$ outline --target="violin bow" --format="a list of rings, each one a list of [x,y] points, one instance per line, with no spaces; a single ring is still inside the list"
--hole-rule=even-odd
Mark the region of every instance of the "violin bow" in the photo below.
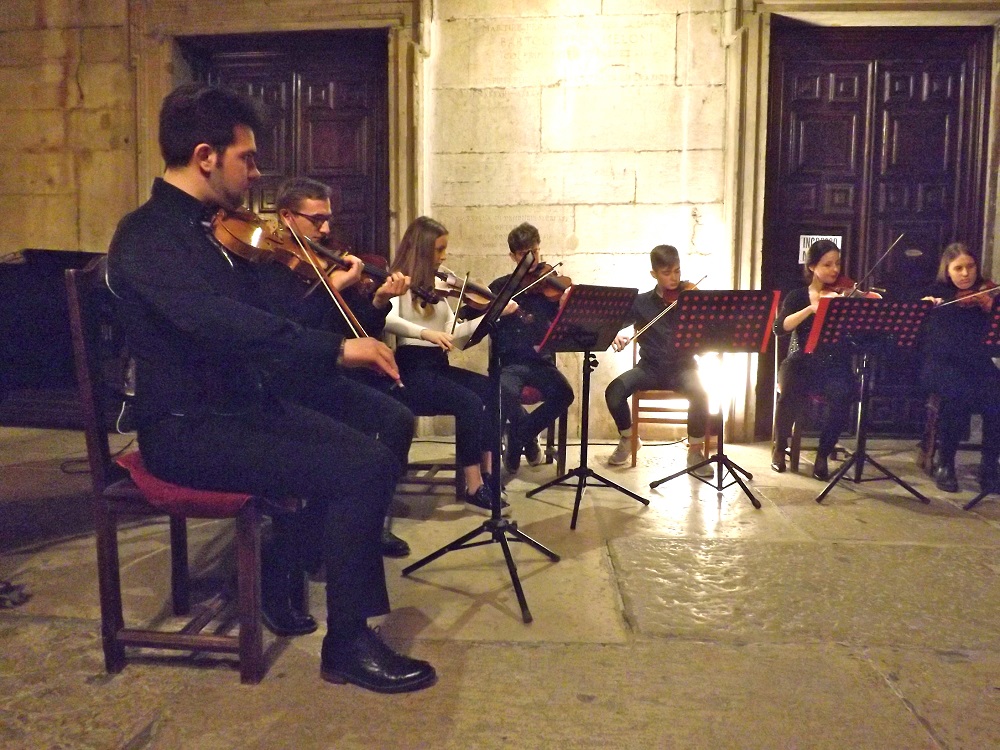
[[[679,301],[679,296],[678,299],[671,303],[631,337],[624,342],[619,352],[623,350],[646,330],[676,306]],[[707,277],[707,273],[689,289],[684,291],[690,291],[696,289]]]
[[[1000,290],[1000,285],[996,285],[956,298],[938,305],[938,308],[964,301],[969,299]]]
[[[309,264],[317,275],[319,282],[326,290],[330,296],[335,306],[342,316],[355,338],[367,338],[368,336],[362,325],[350,309],[338,290],[332,286],[320,268],[314,252],[307,247],[294,228],[290,225],[286,224],[292,236],[302,251]]]
[[[888,255],[891,251],[902,239],[906,235],[903,231],[890,245],[887,249],[876,261],[869,270],[855,285],[855,292],[859,291],[864,283],[874,272],[880,264]]]
[[[551,267],[549,271],[542,275],[534,281],[515,293],[511,298],[512,300],[518,296],[526,292],[534,286],[540,283],[550,276],[556,273],[559,266],[563,265],[562,260]]]

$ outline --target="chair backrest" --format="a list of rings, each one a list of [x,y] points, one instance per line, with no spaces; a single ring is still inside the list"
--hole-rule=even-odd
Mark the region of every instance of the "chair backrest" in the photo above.
[[[112,460],[108,439],[107,418],[112,400],[106,372],[122,361],[124,348],[120,334],[114,321],[113,297],[106,280],[107,264],[106,255],[94,260],[82,269],[68,269],[65,274],[75,370],[92,480],[96,492],[100,493],[107,486],[125,474]]]

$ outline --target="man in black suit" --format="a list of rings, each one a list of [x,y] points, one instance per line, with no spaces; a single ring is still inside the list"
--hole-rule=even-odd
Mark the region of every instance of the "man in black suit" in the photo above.
[[[394,652],[367,626],[367,618],[389,612],[380,544],[381,528],[400,468],[392,451],[352,425],[392,412],[378,408],[387,395],[365,388],[363,399],[331,389],[330,397],[340,399],[339,418],[313,411],[282,396],[276,385],[285,376],[305,369],[337,380],[342,367],[368,367],[399,379],[392,352],[376,338],[348,339],[327,330],[308,328],[268,310],[262,300],[260,266],[228,252],[211,237],[211,218],[219,208],[236,209],[259,174],[254,133],[263,124],[253,101],[231,91],[186,84],[167,96],[160,111],[160,147],[166,163],[165,175],[154,182],[151,199],[120,222],[109,251],[109,283],[119,299],[121,317],[137,367],[136,400],[139,445],[148,468],[158,477],[193,487],[305,498],[321,533],[325,561],[328,629],[322,646],[321,677],[335,683],[350,682],[378,692],[404,692],[428,687],[437,679],[432,665]]]

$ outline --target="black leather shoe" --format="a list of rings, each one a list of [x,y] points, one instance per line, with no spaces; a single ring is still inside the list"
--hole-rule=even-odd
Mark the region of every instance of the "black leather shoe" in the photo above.
[[[397,558],[407,557],[411,551],[407,542],[394,534],[387,529],[383,529],[381,536],[381,548],[383,556]]]
[[[283,637],[289,637],[309,634],[315,632],[319,626],[316,621],[311,615],[297,611],[289,605],[283,607],[262,601],[261,614],[264,625],[274,634]]]
[[[784,447],[775,447],[773,450],[771,460],[771,466],[772,470],[778,473],[784,473],[786,470],[786,452]]]
[[[436,672],[428,662],[410,658],[395,652],[381,640],[375,632],[366,626],[356,636],[343,640],[326,635],[322,649],[321,676],[323,680],[337,684],[351,683],[368,690],[381,693],[398,693],[414,691],[429,687],[436,682]]]
[[[817,454],[814,464],[812,476],[820,480],[825,481],[829,478],[828,457],[829,456]]]
[[[933,477],[935,482],[935,486],[940,490],[946,492],[957,492],[959,488],[953,464],[944,464],[939,466],[935,469]]]

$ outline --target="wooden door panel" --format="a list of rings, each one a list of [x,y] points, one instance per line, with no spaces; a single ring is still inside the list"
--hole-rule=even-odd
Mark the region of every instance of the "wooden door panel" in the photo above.
[[[942,248],[958,238],[980,254],[986,155],[985,143],[992,30],[986,29],[857,28],[847,29],[812,27],[780,19],[772,27],[762,287],[787,290],[802,283],[798,255],[799,235],[841,235],[845,274],[860,279],[898,236],[905,232],[903,242],[872,272],[872,282],[901,297],[919,296],[934,277]],[[915,358],[894,357],[894,363],[876,373],[874,423],[889,433],[910,431],[922,413],[922,397],[916,390]],[[758,435],[770,432],[772,364],[762,358],[758,381],[769,385],[758,390]]]
[[[269,129],[257,134],[258,164],[263,176],[250,192],[250,209],[265,215],[274,215],[274,198],[278,185],[289,176],[306,176],[327,184],[332,191],[333,233],[358,252],[388,257],[389,228],[388,123],[387,83],[388,49],[385,29],[348,32],[309,32],[266,35],[237,35],[187,38],[182,45],[199,78],[242,91],[266,103],[270,118]]]

